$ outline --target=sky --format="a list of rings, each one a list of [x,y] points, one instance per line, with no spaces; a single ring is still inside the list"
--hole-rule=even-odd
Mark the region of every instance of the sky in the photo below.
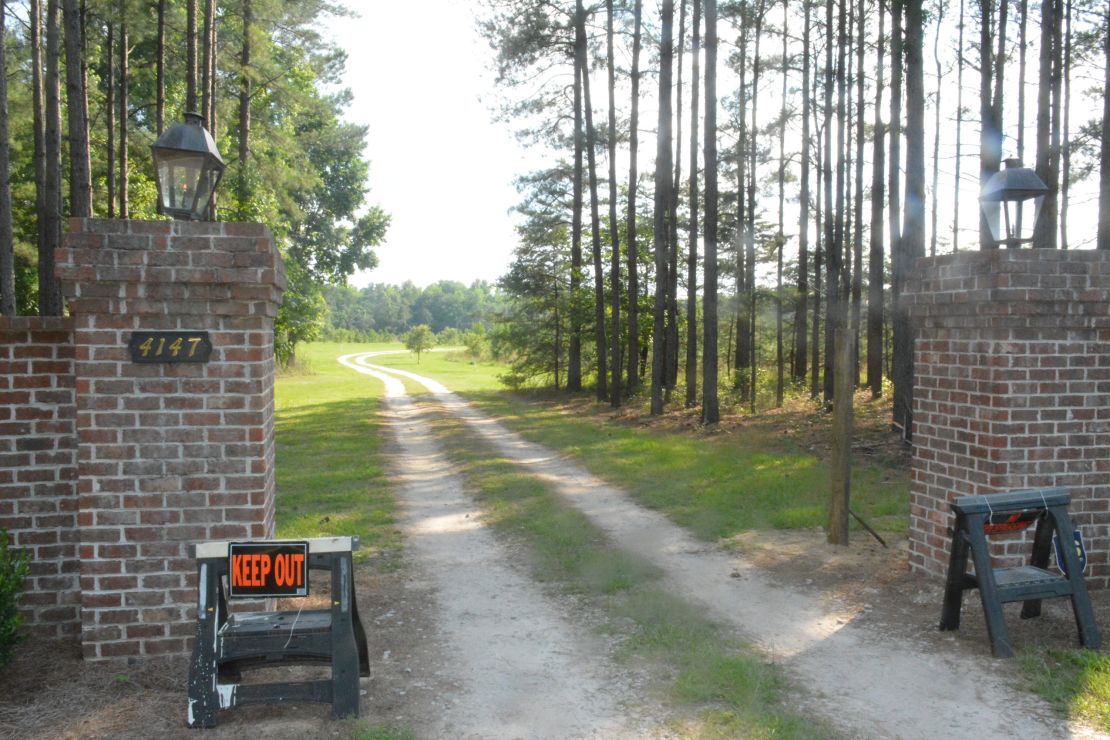
[[[336,19],[328,24],[329,35],[348,55],[345,83],[355,98],[343,118],[369,127],[366,156],[370,163],[369,201],[382,207],[393,219],[384,244],[377,248],[378,268],[351,276],[350,284],[360,287],[372,282],[399,284],[408,280],[419,286],[453,279],[468,284],[477,279],[495,281],[508,267],[515,242],[514,221],[507,211],[520,200],[512,184],[528,157],[505,125],[494,123],[490,107],[495,102],[488,68],[492,53],[477,31],[473,13],[476,3],[465,0],[422,0],[416,15],[412,4],[389,0],[360,0],[347,4],[361,17]]]

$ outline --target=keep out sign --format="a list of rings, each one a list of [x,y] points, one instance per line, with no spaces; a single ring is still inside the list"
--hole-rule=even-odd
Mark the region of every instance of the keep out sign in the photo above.
[[[308,542],[251,542],[229,543],[230,582],[229,597],[234,598],[279,597],[302,597],[308,595]]]

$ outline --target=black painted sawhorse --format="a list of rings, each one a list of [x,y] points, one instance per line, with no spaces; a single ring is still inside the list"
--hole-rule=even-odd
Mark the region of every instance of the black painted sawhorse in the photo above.
[[[1070,495],[1060,487],[956,498],[950,505],[956,517],[940,626],[941,631],[958,629],[964,590],[978,588],[994,657],[1013,657],[1013,652],[1000,605],[1023,600],[1022,619],[1040,616],[1042,598],[1070,597],[1081,645],[1093,649],[1100,647],[1100,638],[1073,541],[1073,526],[1067,512]],[[1029,566],[996,569],[992,568],[987,535],[1023,530],[1035,521],[1036,527]],[[1066,576],[1047,571],[1054,533],[1060,540]],[[974,565],[974,573],[967,573],[969,553]]]
[[[188,723],[190,727],[215,727],[218,710],[253,703],[319,702],[332,704],[332,718],[355,717],[359,712],[359,676],[369,677],[368,647],[355,600],[352,553],[359,546],[358,537],[308,538],[308,568],[331,571],[329,608],[229,614],[224,583],[230,572],[229,542],[206,542],[194,546],[198,570],[197,635],[190,666],[188,689]],[[331,664],[331,680],[252,684],[240,684],[242,670],[268,666],[315,663]]]

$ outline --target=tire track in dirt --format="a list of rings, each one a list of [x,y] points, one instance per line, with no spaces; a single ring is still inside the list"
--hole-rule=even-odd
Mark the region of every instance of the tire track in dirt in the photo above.
[[[629,737],[653,734],[629,704],[635,697],[604,657],[607,649],[600,639],[587,635],[567,617],[565,606],[542,593],[538,585],[512,565],[511,554],[482,523],[482,516],[429,428],[429,410],[414,406],[396,377],[364,363],[365,354],[338,358],[343,365],[381,380],[385,385],[386,426],[391,432],[397,454],[393,458],[402,506],[401,525],[420,580],[430,582],[437,612],[437,650],[422,650],[424,665],[414,666],[414,681],[438,683],[445,693],[436,696],[438,707],[416,711],[417,733],[423,737],[538,738]]]
[[[695,539],[660,514],[637,505],[626,493],[600,480],[571,459],[525,439],[473,408],[438,382],[403,370],[366,364],[370,368],[424,384],[441,406],[468,424],[501,455],[549,483],[624,548],[662,568],[671,591],[703,606],[716,620],[731,625],[797,678],[814,710],[853,737],[1010,739],[1016,735],[1031,737],[1106,737],[1086,727],[1059,719],[1045,702],[1030,694],[1014,690],[990,671],[990,661],[953,653],[931,654],[870,628],[853,623],[852,615],[838,604],[770,583],[762,573],[731,554]]]

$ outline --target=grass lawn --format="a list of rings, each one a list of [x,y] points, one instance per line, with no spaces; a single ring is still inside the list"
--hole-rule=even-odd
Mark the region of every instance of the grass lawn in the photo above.
[[[345,345],[313,344],[299,348],[297,366],[279,375],[276,386],[277,532],[279,537],[313,537],[337,535],[359,535],[363,548],[354,554],[357,559],[398,549],[401,541],[395,530],[395,505],[385,480],[381,450],[383,435],[378,415],[382,384],[373,378],[354,373],[335,362],[335,357],[351,350]],[[382,345],[364,345],[375,350]]]

